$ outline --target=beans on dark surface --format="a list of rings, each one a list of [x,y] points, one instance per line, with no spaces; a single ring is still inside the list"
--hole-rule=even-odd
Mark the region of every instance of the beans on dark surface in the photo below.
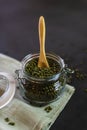
[[[79,69],[75,67],[71,67],[71,71],[72,69],[74,71],[73,75],[68,75],[67,82],[68,83],[74,82],[72,81],[75,80],[81,81],[87,79],[87,74],[83,72]]]

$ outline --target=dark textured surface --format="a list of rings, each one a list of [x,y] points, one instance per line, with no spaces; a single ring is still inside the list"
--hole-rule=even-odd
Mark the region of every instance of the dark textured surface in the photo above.
[[[0,52],[20,60],[26,55],[30,53],[37,52],[39,51],[38,29],[38,20],[40,15],[43,15],[45,18],[47,31],[46,29],[46,52],[53,52],[59,55],[63,58],[69,60],[66,60],[66,61],[70,67],[70,65],[75,66],[76,64],[78,68],[83,72],[87,73],[87,1],[85,0],[68,0],[64,1],[64,0],[60,1],[52,0],[36,0],[38,1],[30,0],[0,0]],[[79,130],[87,130],[87,93],[85,90],[87,87],[87,78],[84,80],[79,80],[75,79],[71,84],[75,86],[76,90],[75,94],[74,94],[69,102],[63,111],[57,119],[51,128],[51,130]]]

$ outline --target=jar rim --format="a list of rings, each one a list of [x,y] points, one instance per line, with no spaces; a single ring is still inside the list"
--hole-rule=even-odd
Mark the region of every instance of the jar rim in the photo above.
[[[23,58],[21,62],[22,64],[22,72],[23,72],[25,77],[32,80],[37,81],[41,81],[39,82],[44,81],[50,81],[58,79],[58,78],[60,75],[62,71],[65,67],[65,64],[63,59],[59,56],[53,53],[46,53],[46,55],[47,57],[52,59],[56,61],[60,64],[60,68],[59,72],[51,76],[44,78],[37,78],[31,75],[28,75],[25,70],[25,66],[27,62],[28,62],[32,59],[34,58],[38,58],[39,57],[39,53],[32,53],[34,54],[29,54]]]

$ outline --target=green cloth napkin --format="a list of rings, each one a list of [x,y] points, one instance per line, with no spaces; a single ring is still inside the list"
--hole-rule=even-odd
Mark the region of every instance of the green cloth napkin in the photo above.
[[[60,113],[64,108],[73,94],[75,90],[75,88],[67,84],[61,93],[59,98],[58,100],[43,107],[38,107],[32,106],[24,102],[24,101],[20,95],[20,93],[18,89],[16,91],[14,99],[6,106],[2,109],[0,111],[0,130],[49,130],[51,126],[59,115]],[[4,71],[9,73],[15,76],[15,70],[20,69],[21,65],[22,64],[18,61],[12,58],[2,54],[0,54],[0,71]],[[9,121],[7,122],[4,120],[8,118]],[[46,110],[51,109],[48,111]]]

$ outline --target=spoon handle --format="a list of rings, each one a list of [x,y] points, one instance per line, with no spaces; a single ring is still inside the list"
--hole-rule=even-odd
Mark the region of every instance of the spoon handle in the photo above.
[[[39,35],[40,47],[40,51],[46,52],[45,51],[45,32],[46,34],[45,24],[44,17],[42,15],[39,20]]]
[[[39,20],[39,35],[40,49],[40,54],[38,63],[38,67],[49,67],[49,65],[46,58],[45,49],[45,35],[46,31],[45,26],[45,21],[43,16],[41,16]]]

